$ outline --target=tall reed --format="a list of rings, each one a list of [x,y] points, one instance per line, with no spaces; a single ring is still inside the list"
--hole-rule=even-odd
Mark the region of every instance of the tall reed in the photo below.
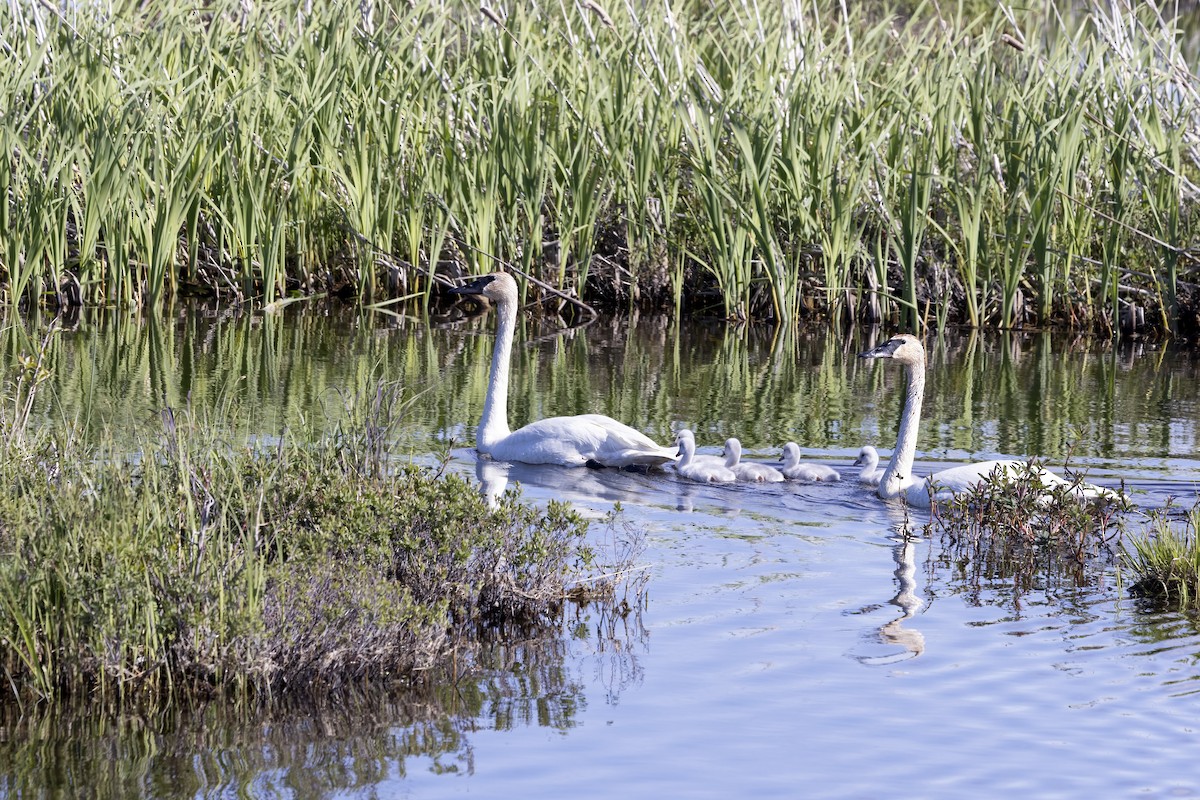
[[[187,289],[270,303],[283,293],[330,291],[373,303],[433,293],[434,275],[512,267],[559,290],[620,306],[685,303],[735,317],[794,321],[807,313],[839,318],[855,296],[875,297],[884,313],[918,325],[928,312],[975,326],[1059,323],[1113,329],[1127,305],[1143,304],[1163,329],[1183,323],[1197,303],[1194,286],[1200,99],[1194,66],[1173,35],[1178,22],[1128,2],[1061,7],[1047,0],[1024,9],[921,6],[902,18],[871,7],[721,4],[688,0],[653,15],[630,3],[516,6],[506,15],[458,1],[378,2],[367,15],[322,7],[300,14],[281,0],[266,0],[248,13],[232,1],[198,12],[176,2],[109,15],[84,4],[33,25],[17,4],[0,8],[3,117],[0,121],[4,288],[12,301],[63,303],[58,284],[79,282],[83,303],[159,304]]]

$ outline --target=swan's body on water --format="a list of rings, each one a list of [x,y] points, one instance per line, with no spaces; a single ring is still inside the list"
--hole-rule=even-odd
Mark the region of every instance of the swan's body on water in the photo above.
[[[678,431],[676,441],[679,451],[679,458],[675,466],[677,473],[687,479],[699,482],[733,482],[737,480],[735,473],[726,467],[723,460],[710,456],[696,456],[694,434],[688,429]]]
[[[495,304],[498,318],[496,337],[484,410],[476,435],[477,451],[499,461],[570,466],[603,466],[607,467],[658,466],[675,460],[674,452],[661,446],[639,431],[604,415],[590,414],[547,418],[533,422],[515,431],[510,431],[507,415],[508,382],[518,300],[517,284],[512,277],[504,273],[493,273],[451,290],[455,294],[484,296]]]
[[[832,482],[841,480],[840,473],[835,469],[826,465],[801,462],[801,454],[799,445],[794,442],[787,442],[783,449],[783,465],[780,472],[788,479],[818,482]]]
[[[733,472],[739,481],[754,482],[781,482],[786,479],[780,471],[769,465],[756,462],[744,462],[740,460],[742,449],[739,439],[730,437],[725,444],[725,466]]]
[[[885,470],[878,467],[879,457],[877,449],[870,445],[865,445],[860,449],[859,454],[852,466],[861,467],[858,477],[859,482],[872,486],[878,486]]]
[[[902,498],[910,505],[927,508],[933,500],[941,502],[975,486],[996,472],[1017,478],[1032,468],[1047,488],[1065,485],[1069,482],[1039,466],[1033,466],[1019,460],[994,460],[954,467],[939,471],[923,479],[912,474],[925,382],[925,350],[920,340],[910,334],[900,334],[874,349],[858,354],[864,358],[883,358],[890,359],[904,366],[906,375],[906,395],[896,448],[880,479],[877,492],[882,499]],[[1072,491],[1081,498],[1116,497],[1112,491],[1082,483]]]

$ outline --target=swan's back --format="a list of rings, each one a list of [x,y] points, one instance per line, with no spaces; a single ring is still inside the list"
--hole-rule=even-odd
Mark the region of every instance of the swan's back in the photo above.
[[[947,502],[956,495],[972,489],[993,476],[999,480],[1023,480],[1031,469],[1046,489],[1051,490],[1071,485],[1069,481],[1041,466],[1018,460],[1009,459],[984,461],[942,469],[906,488],[905,495],[907,502],[911,505],[923,508],[930,508],[932,500]],[[1110,490],[1089,484],[1080,483],[1070,490],[1079,500],[1117,499],[1118,495]],[[1051,495],[1047,494],[1043,498],[1048,500]]]
[[[841,480],[841,475],[835,468],[821,464],[801,463],[789,469],[785,469],[783,473],[787,479],[814,482],[836,482]]]
[[[675,455],[670,449],[661,447],[646,435],[607,416],[594,414],[546,418],[530,423],[492,445],[490,455],[497,460],[539,464],[554,464],[568,466],[600,465],[610,467],[659,466],[675,460]]]
[[[840,473],[835,469],[825,465],[800,462],[800,447],[794,442],[787,442],[783,449],[783,458],[784,462],[781,472],[788,479],[815,482],[832,482],[841,480]]]
[[[768,465],[756,462],[741,462],[741,445],[739,440],[731,437],[725,443],[725,466],[734,473],[739,481],[754,482],[781,482],[785,480],[784,475],[778,470]]]

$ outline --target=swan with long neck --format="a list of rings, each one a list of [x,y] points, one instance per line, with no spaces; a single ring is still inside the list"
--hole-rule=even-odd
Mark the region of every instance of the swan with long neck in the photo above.
[[[902,498],[912,506],[928,508],[934,500],[945,501],[995,475],[1017,477],[1032,467],[1044,486],[1050,488],[1069,484],[1065,479],[1040,467],[1016,460],[992,460],[949,468],[920,479],[912,474],[925,384],[925,350],[919,339],[909,334],[899,334],[877,347],[858,355],[863,358],[889,359],[904,366],[906,377],[906,394],[896,448],[879,481],[877,492],[882,499]],[[1082,499],[1115,498],[1115,494],[1109,490],[1086,484],[1073,485],[1072,492]]]
[[[701,482],[718,482],[722,483],[733,482],[737,480],[735,473],[727,468],[722,461],[710,456],[696,456],[695,451],[695,439],[692,431],[685,429],[678,431],[676,441],[679,451],[679,459],[675,467],[678,474],[690,480]]]
[[[781,469],[782,474],[788,479],[818,482],[832,482],[841,480],[840,473],[835,469],[826,465],[801,462],[801,453],[799,445],[794,442],[787,442],[783,449],[783,465]]]
[[[859,454],[852,466],[861,467],[858,477],[859,482],[871,486],[878,486],[885,470],[877,466],[880,460],[876,448],[870,445],[865,445],[860,449]]]
[[[674,452],[659,445],[640,431],[606,416],[595,414],[555,417],[538,420],[514,431],[509,428],[507,410],[510,364],[517,314],[518,292],[516,282],[507,273],[492,273],[450,290],[452,294],[475,295],[487,298],[495,304],[498,318],[496,338],[483,414],[475,437],[478,452],[499,461],[570,466],[602,466],[607,467],[658,466],[675,460]]]
[[[730,437],[725,444],[725,466],[734,473],[739,481],[754,482],[781,482],[785,480],[784,475],[778,470],[766,464],[755,462],[745,462],[741,461],[742,448],[739,439]]]

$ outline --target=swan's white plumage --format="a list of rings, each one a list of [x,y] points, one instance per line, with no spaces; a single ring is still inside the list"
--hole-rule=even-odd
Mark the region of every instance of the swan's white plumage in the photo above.
[[[535,421],[515,431],[510,430],[507,417],[508,382],[518,299],[517,285],[512,277],[504,273],[493,273],[451,290],[455,294],[484,296],[495,304],[498,318],[496,340],[483,414],[476,435],[477,451],[499,461],[570,466],[598,465],[611,467],[658,466],[674,460],[674,453],[635,429],[606,416],[595,414],[555,417]]]
[[[730,437],[725,444],[725,466],[733,472],[739,481],[754,482],[781,482],[785,480],[784,475],[778,470],[766,464],[755,462],[744,462],[740,460],[742,449],[739,439]]]
[[[858,355],[865,358],[887,358],[904,365],[906,376],[906,395],[896,448],[880,479],[877,492],[882,499],[902,498],[910,505],[925,508],[931,505],[932,500],[944,501],[976,485],[995,473],[1015,477],[1025,474],[1028,469],[1033,468],[1045,487],[1051,488],[1068,484],[1065,479],[1041,467],[1014,460],[999,460],[980,462],[941,470],[923,479],[912,475],[925,381],[925,350],[920,340],[908,333],[893,337],[883,344]],[[1081,499],[1112,498],[1116,495],[1109,490],[1086,484],[1081,484],[1073,490]]]
[[[678,431],[676,440],[679,450],[679,458],[675,467],[679,475],[691,480],[701,482],[732,482],[737,480],[737,476],[725,466],[722,460],[709,456],[696,456],[694,434],[688,429]]]
[[[787,442],[783,449],[783,465],[781,471],[787,479],[820,482],[827,482],[840,481],[841,477],[837,470],[826,465],[807,463],[801,462],[801,452],[798,444],[794,442]]]
[[[884,473],[884,468],[878,467],[879,457],[877,449],[870,445],[864,445],[852,465],[861,468],[858,477],[859,482],[872,486],[878,486]]]

